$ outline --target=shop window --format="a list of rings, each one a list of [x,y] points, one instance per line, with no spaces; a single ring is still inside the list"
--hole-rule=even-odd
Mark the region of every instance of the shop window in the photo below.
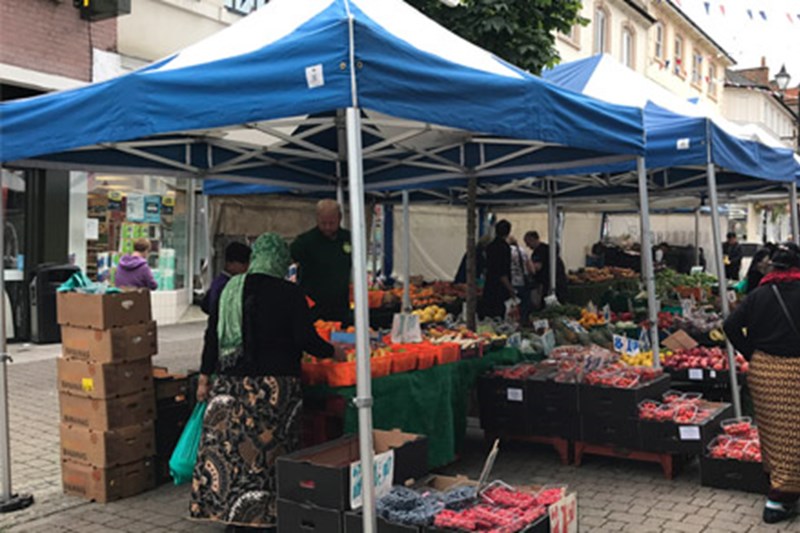
[[[674,41],[673,72],[677,75],[683,75],[684,42],[682,37],[676,36]]]
[[[147,176],[118,176],[90,174],[88,190],[87,255],[87,275],[99,281],[108,281],[113,284],[116,269],[122,256],[132,252],[135,240],[143,238],[151,242],[151,251],[147,261],[161,290],[178,290],[190,285],[186,279],[188,254],[188,179]]]
[[[703,56],[699,53],[693,53],[692,66],[692,76],[691,80],[693,84],[699,87],[701,85],[702,77],[702,66]]]
[[[709,63],[708,78],[708,91],[709,95],[713,96],[717,96],[717,69],[715,63]]]

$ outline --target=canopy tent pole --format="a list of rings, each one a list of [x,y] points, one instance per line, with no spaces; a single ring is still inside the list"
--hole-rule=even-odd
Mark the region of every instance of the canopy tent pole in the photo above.
[[[552,182],[548,182],[548,188],[550,191],[548,195],[548,219],[549,265],[549,282],[550,286],[549,295],[554,295],[556,292],[556,283],[557,277],[556,275],[558,246],[557,239],[557,227],[558,223],[557,216],[555,199],[552,191],[553,187]]]
[[[790,186],[790,208],[791,218],[792,234],[795,244],[800,245],[800,208],[798,205],[797,182],[793,182]]]
[[[477,223],[475,210],[477,194],[477,176],[471,175],[468,182],[467,217],[467,263],[466,267],[467,275],[467,283],[466,322],[467,328],[473,331],[476,331],[477,291],[477,267],[476,260],[477,256],[476,241],[476,229]]]
[[[658,323],[658,311],[656,299],[655,279],[649,206],[649,196],[645,161],[644,157],[637,157],[637,167],[640,209],[642,273],[645,283],[648,305],[648,314],[651,330],[650,334],[651,346],[653,353],[653,366],[656,368],[660,367]]]
[[[719,219],[719,209],[716,179],[716,171],[714,163],[710,162],[708,166],[707,175],[712,224],[715,261],[719,283],[719,293],[723,319],[728,317],[730,310],[727,291],[727,279],[724,266],[721,227]],[[735,351],[730,341],[726,339],[726,344],[728,357],[731,392],[736,417],[742,416],[740,395],[736,370]]]
[[[407,313],[411,311],[410,286],[410,255],[411,251],[410,236],[410,202],[408,190],[402,190],[403,221],[403,274],[404,284],[402,304],[402,312]]]
[[[30,506],[33,502],[33,497],[27,494],[19,495],[13,494],[12,489],[10,442],[8,398],[7,362],[12,362],[7,350],[5,302],[0,302],[0,473],[2,485],[0,489],[0,512],[4,513],[23,509]],[[4,250],[5,244],[4,240],[5,216],[5,201],[0,198],[0,250]],[[5,298],[5,277],[4,270],[0,267],[0,298]]]
[[[366,219],[364,203],[364,194],[361,125],[361,117],[357,108],[349,107],[346,111],[350,212],[352,232],[352,254],[356,336],[357,378],[355,405],[358,410],[359,432],[359,449],[360,453],[363,495],[363,526],[365,533],[375,533],[377,526],[375,508],[374,475],[373,468],[374,456],[372,417],[372,403],[370,359],[366,240],[365,230]]]
[[[345,201],[346,201],[344,189],[344,181],[341,175],[341,162],[337,162],[336,165],[337,180],[336,189],[336,200],[339,205],[342,212],[343,218],[347,211],[346,208]],[[347,228],[347,224],[345,220],[343,220],[343,227]]]
[[[700,254],[699,250],[700,238],[699,233],[700,235],[701,206],[695,210],[694,231],[694,255],[695,259],[694,263],[696,267],[700,265]]]

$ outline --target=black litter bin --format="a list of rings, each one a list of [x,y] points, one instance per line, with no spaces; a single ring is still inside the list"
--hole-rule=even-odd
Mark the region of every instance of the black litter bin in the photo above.
[[[66,281],[74,274],[80,270],[76,265],[41,265],[36,270],[30,285],[31,325],[31,341],[38,344],[59,343],[61,340],[60,330],[57,320],[57,313],[56,294],[58,287]]]

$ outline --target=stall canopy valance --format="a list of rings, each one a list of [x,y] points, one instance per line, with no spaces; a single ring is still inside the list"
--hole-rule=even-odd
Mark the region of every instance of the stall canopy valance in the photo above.
[[[544,81],[459,38],[399,0],[275,0],[238,23],[174,55],[129,74],[80,88],[2,104],[1,163],[44,168],[75,168],[220,178],[307,191],[332,190],[345,173],[344,107],[356,106],[362,109],[366,190],[391,190],[457,182],[474,173],[491,178],[565,173],[576,167],[629,160],[645,152],[641,109],[602,102]],[[351,55],[356,75],[350,73]]]

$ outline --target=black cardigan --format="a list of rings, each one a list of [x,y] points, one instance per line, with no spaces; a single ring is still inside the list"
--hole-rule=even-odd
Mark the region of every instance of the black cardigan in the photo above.
[[[242,327],[244,355],[237,364],[221,373],[237,376],[289,376],[300,377],[301,359],[303,351],[324,359],[334,355],[334,348],[317,335],[304,293],[297,285],[284,280],[261,274],[249,274],[246,279],[244,289]],[[217,305],[211,312],[206,332],[202,360],[201,373],[207,375],[220,373],[217,329],[219,310]]]
[[[772,283],[759,287],[745,298],[724,323],[724,330],[734,347],[749,359],[754,351],[759,350],[771,355],[790,357],[800,357],[800,339],[793,331],[772,289]],[[795,326],[800,332],[800,281],[776,284],[795,322]],[[747,335],[743,333],[743,328],[747,328]]]

